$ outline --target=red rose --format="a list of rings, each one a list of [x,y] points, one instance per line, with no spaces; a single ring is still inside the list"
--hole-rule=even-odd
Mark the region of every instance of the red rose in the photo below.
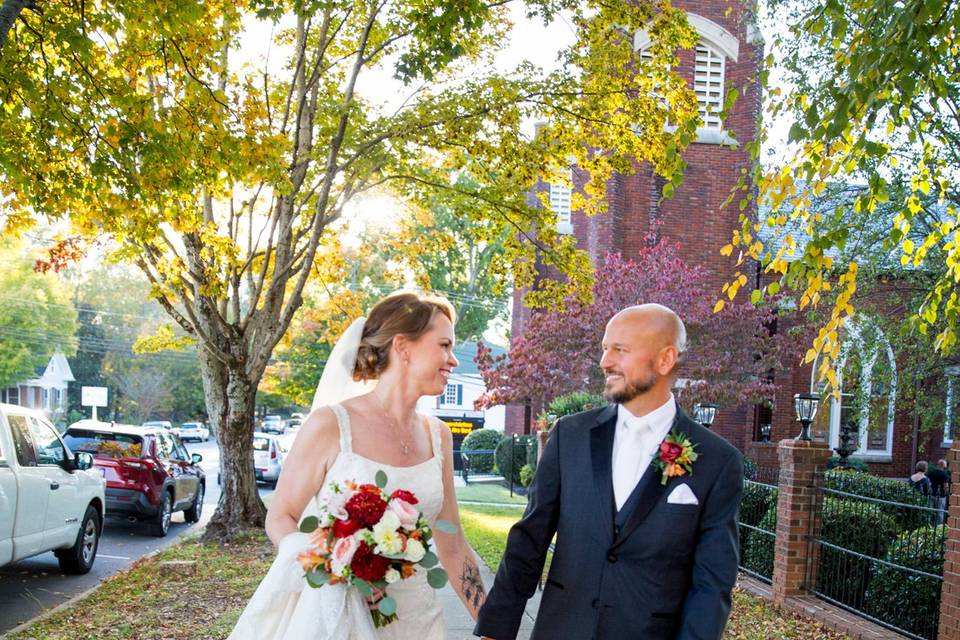
[[[401,499],[409,504],[414,505],[418,504],[418,500],[412,492],[406,490],[398,489],[393,492],[390,497],[392,499]]]
[[[660,457],[665,463],[670,464],[674,463],[680,456],[683,452],[683,447],[678,444],[664,441],[660,444]]]
[[[374,582],[383,579],[389,566],[390,562],[387,558],[374,554],[373,547],[362,541],[356,551],[351,562],[350,567],[355,576],[368,582]]]
[[[349,519],[345,521],[337,520],[336,519],[333,525],[333,533],[336,538],[343,538],[351,535],[362,527],[361,526],[360,522],[354,519]]]
[[[385,501],[377,495],[361,491],[350,498],[345,505],[346,510],[352,520],[357,520],[361,526],[372,526],[378,522],[382,517],[387,505]]]

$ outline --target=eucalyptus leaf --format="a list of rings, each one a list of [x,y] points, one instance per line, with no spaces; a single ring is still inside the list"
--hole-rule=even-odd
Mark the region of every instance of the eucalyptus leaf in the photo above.
[[[354,585],[361,594],[366,598],[371,598],[373,594],[372,588],[370,584],[364,580],[360,579],[357,579],[354,581]]]
[[[311,533],[316,530],[319,526],[319,519],[315,516],[309,516],[301,522],[299,526],[299,530],[304,533]]]
[[[428,584],[435,589],[443,588],[447,584],[448,578],[446,571],[440,568],[433,568],[428,571],[427,576]]]
[[[427,551],[419,564],[423,567],[427,569],[431,569],[437,565],[439,561],[436,555],[432,552]]]
[[[396,602],[391,596],[385,596],[378,604],[378,609],[383,615],[390,616],[396,613],[397,607]]]
[[[318,588],[326,584],[329,580],[329,575],[320,570],[312,570],[306,573],[306,580],[311,587]]]
[[[375,481],[377,486],[382,489],[386,487],[388,479],[386,473],[382,470],[378,470],[375,476]]]

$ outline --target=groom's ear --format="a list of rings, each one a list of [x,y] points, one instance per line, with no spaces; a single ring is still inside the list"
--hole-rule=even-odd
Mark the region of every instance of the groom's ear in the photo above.
[[[656,367],[658,375],[665,376],[671,374],[676,368],[679,361],[680,353],[676,346],[671,344],[664,347],[660,350],[656,359]]]

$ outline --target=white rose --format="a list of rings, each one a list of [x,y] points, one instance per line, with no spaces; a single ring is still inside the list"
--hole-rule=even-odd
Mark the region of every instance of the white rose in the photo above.
[[[385,530],[395,531],[400,528],[401,524],[400,517],[395,513],[389,509],[384,511],[384,513],[380,520],[374,527],[374,532],[379,528]]]
[[[387,584],[392,584],[400,580],[401,576],[400,572],[395,569],[391,568],[386,571],[384,578]]]
[[[416,563],[424,558],[426,551],[424,545],[418,540],[412,538],[407,540],[404,558],[408,561]]]

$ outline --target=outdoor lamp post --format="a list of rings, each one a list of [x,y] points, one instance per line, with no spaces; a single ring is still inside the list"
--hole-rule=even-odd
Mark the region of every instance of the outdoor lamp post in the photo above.
[[[761,423],[759,427],[761,442],[769,442],[771,433],[772,427],[771,423]]]
[[[711,403],[696,403],[693,410],[695,420],[708,429],[711,427],[715,420],[718,409],[718,405]]]
[[[801,393],[794,396],[794,402],[797,418],[800,422],[802,426],[800,434],[796,439],[804,441],[811,441],[810,425],[813,421],[817,412],[820,399],[818,394],[812,393]]]

